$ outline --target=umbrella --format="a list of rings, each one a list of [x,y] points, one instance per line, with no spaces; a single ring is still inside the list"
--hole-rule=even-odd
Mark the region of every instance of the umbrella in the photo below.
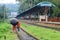
[[[43,1],[45,2],[38,3],[37,6],[46,6],[51,7],[55,7],[55,5],[50,2]]]

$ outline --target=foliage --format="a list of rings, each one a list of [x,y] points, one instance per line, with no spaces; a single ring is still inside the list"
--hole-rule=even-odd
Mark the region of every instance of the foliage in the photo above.
[[[34,36],[40,40],[60,40],[60,32],[55,30],[45,28],[32,25],[27,24],[25,23],[21,23],[21,27],[24,29],[30,34]]]
[[[16,34],[13,33],[11,29],[11,25],[7,23],[0,23],[0,40],[17,40],[17,38]],[[6,38],[6,39],[3,38],[7,37]]]
[[[57,6],[55,9],[54,7],[54,13],[51,15],[54,17],[60,17],[59,13],[60,15],[60,10]]]
[[[3,21],[5,17],[6,18],[7,18],[6,9],[5,5],[1,4],[3,5],[0,5],[0,21]],[[5,15],[5,16],[4,17],[4,15]]]

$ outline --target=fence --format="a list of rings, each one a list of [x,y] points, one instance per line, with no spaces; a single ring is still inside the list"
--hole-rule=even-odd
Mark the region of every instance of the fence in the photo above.
[[[47,19],[49,20],[47,21],[56,22],[60,22],[60,17],[52,17]]]

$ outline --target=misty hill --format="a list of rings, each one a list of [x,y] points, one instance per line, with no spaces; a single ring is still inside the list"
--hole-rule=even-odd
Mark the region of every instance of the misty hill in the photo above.
[[[8,7],[9,12],[16,12],[18,10],[19,4],[6,4],[7,9]]]

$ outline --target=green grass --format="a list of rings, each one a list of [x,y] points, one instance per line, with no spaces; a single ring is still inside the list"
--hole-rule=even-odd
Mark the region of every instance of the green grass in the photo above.
[[[21,23],[21,27],[25,29],[26,31],[40,40],[60,40],[60,32],[55,30],[50,29],[41,27],[38,27],[36,26],[23,23]]]
[[[0,23],[0,40],[5,40],[4,38],[6,35],[6,40],[13,40],[17,40],[17,35],[16,34],[12,32],[11,27],[12,26],[8,23]]]

